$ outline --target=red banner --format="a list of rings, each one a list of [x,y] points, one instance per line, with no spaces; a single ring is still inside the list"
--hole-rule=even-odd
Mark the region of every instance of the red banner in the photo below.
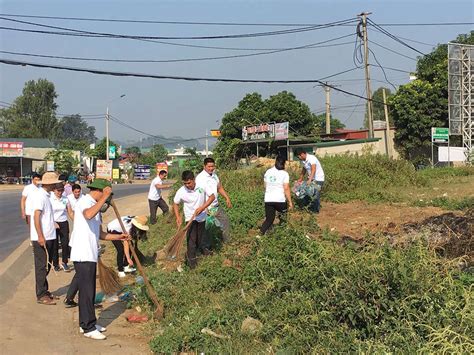
[[[0,142],[0,156],[5,157],[22,157],[23,155],[23,142]]]

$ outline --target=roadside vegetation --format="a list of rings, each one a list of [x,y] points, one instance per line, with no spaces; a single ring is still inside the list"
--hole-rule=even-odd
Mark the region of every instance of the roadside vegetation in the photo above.
[[[367,235],[361,240],[344,239],[328,230],[320,230],[317,219],[303,211],[295,211],[287,225],[276,227],[262,239],[256,239],[257,229],[263,218],[263,193],[262,176],[264,168],[219,172],[235,206],[228,211],[233,227],[233,239],[225,245],[219,244],[219,234],[214,232],[216,252],[212,257],[202,258],[196,270],[176,271],[177,263],[167,261],[156,263],[150,261],[147,271],[156,290],[165,307],[165,321],[148,323],[151,350],[156,353],[195,352],[220,353],[341,353],[354,352],[377,353],[384,352],[402,353],[425,352],[474,353],[474,317],[472,260],[452,252],[448,257],[430,245],[430,235],[421,233],[408,242],[397,244],[382,234]],[[410,164],[376,156],[322,158],[328,180],[323,194],[326,201],[346,202],[359,199],[379,203],[413,203],[405,193],[394,194],[390,191],[426,189],[430,191],[447,179],[456,185],[456,179],[473,179],[474,169],[437,169],[430,171],[415,171]],[[160,249],[173,234],[176,228],[173,217],[160,217],[157,224],[151,228],[149,240],[143,244],[144,253],[150,256]],[[136,302],[145,310],[152,311],[152,305],[141,285],[131,288],[137,296]],[[242,330],[242,323],[248,316],[262,323],[253,331]],[[472,208],[472,199],[463,208]],[[210,329],[214,335],[205,334]]]

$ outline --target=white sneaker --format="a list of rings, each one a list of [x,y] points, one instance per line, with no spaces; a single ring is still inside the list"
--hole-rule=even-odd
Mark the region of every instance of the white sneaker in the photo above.
[[[97,331],[101,332],[105,332],[107,329],[106,327],[102,327],[102,326],[96,324],[95,327]],[[80,326],[79,330],[81,334],[85,332],[84,331]]]
[[[131,273],[136,271],[136,268],[132,267],[128,265],[124,267],[124,272],[127,273]]]
[[[263,238],[259,235],[256,235],[255,237],[256,239],[260,239]]]
[[[118,276],[121,278],[127,277],[126,276],[125,272],[121,271],[123,272],[118,272]]]
[[[90,332],[84,333],[84,336],[88,338],[90,338],[96,340],[105,340],[107,337],[100,332],[96,329],[96,330]]]

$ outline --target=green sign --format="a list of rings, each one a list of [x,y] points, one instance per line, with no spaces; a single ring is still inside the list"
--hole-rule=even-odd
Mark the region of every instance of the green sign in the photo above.
[[[448,142],[449,140],[449,128],[440,128],[432,127],[432,141],[435,142]]]
[[[109,159],[115,159],[116,157],[116,147],[114,146],[109,146]]]

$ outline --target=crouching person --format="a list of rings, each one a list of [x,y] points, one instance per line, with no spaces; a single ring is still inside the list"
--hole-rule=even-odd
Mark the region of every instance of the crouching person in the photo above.
[[[200,251],[202,255],[207,255],[211,254],[210,248],[210,243],[207,239],[205,231],[205,222],[207,215],[206,210],[216,198],[215,193],[209,188],[205,186],[197,186],[194,175],[192,171],[187,170],[182,173],[182,178],[183,186],[175,193],[173,208],[178,228],[182,225],[182,218],[179,209],[179,205],[183,202],[183,209],[186,223],[192,221],[190,226],[187,231],[187,246],[186,259],[188,266],[192,269],[197,266],[197,252]]]
[[[71,290],[78,289],[79,293],[79,315],[80,331],[83,332],[85,337],[97,340],[102,340],[107,338],[102,333],[106,329],[96,324],[96,320],[94,304],[96,289],[96,276],[98,257],[98,245],[99,239],[108,240],[129,240],[128,234],[108,234],[101,230],[101,222],[102,220],[100,210],[112,194],[111,183],[104,179],[96,179],[86,187],[90,189],[90,193],[82,197],[77,203],[75,210],[73,231],[70,244],[71,246],[71,257],[76,272],[70,286]]]

